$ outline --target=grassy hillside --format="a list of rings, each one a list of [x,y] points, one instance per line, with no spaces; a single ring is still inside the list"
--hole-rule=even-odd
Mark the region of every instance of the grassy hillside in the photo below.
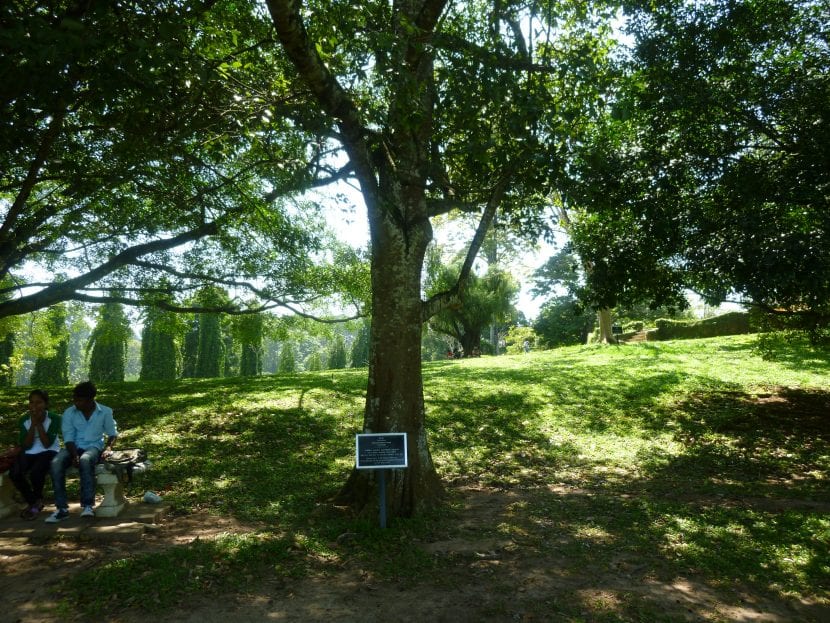
[[[531,524],[573,536],[561,552],[577,566],[630,554],[668,575],[695,570],[714,584],[744,581],[766,593],[829,602],[830,544],[830,361],[802,345],[784,346],[776,361],[763,361],[756,353],[752,336],[605,347],[576,347],[532,354],[424,364],[431,450],[450,494],[446,513],[415,521],[396,521],[381,538],[371,521],[320,514],[318,505],[337,491],[354,463],[354,434],[361,430],[365,369],[237,379],[113,385],[101,387],[99,399],[115,409],[124,445],[146,446],[155,464],[140,486],[160,492],[181,513],[227,514],[262,527],[254,540],[212,544],[202,558],[190,550],[206,573],[227,578],[227,563],[245,567],[284,559],[299,540],[307,551],[325,552],[345,530],[358,536],[348,547],[384,572],[381,557],[375,556],[378,538],[399,556],[395,574],[418,574],[437,562],[421,557],[412,542],[438,532],[452,531],[461,510],[453,510],[453,489],[466,484],[528,492],[530,496],[515,522],[493,528],[511,534]],[[26,390],[19,388],[0,393],[6,442],[13,437],[13,420],[23,409]],[[163,558],[132,562],[170,575]],[[69,388],[50,388],[56,408],[67,403]],[[156,575],[148,574],[159,605],[166,603]],[[170,596],[189,589],[171,577]],[[215,565],[216,547],[225,552],[223,567]],[[303,567],[294,557],[290,568],[295,572]]]

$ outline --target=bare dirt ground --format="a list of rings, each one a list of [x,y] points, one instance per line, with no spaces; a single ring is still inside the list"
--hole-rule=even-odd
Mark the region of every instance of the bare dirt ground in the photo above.
[[[661,581],[639,560],[622,558],[606,562],[604,568],[574,569],[566,560],[538,547],[539,535],[493,538],[493,529],[522,501],[520,493],[469,486],[457,491],[464,504],[458,535],[450,540],[421,544],[432,555],[450,560],[441,576],[411,581],[380,581],[354,561],[323,561],[310,575],[297,579],[269,576],[253,578],[243,592],[192,595],[171,611],[149,617],[137,610],[117,611],[105,620],[120,623],[172,622],[225,623],[245,621],[412,622],[535,621],[726,621],[768,623],[830,621],[830,608],[795,600],[770,601],[741,586],[715,588],[693,574]],[[0,611],[0,622],[51,623],[74,618],[48,614],[50,587],[58,583],[65,574],[113,560],[227,532],[244,532],[254,528],[226,519],[198,517],[167,518],[136,542],[86,542],[77,538],[42,541],[0,537],[0,593],[4,605]]]

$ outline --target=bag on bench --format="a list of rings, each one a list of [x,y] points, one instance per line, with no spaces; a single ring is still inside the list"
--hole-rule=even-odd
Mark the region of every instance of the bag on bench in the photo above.
[[[113,450],[102,462],[108,470],[117,474],[120,480],[128,485],[131,485],[134,471],[136,466],[143,464],[147,459],[147,455],[145,450],[141,448],[124,448],[126,449]]]

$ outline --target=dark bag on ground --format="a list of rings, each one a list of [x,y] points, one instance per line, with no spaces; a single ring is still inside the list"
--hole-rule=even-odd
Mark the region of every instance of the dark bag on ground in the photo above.
[[[106,469],[117,474],[120,480],[128,484],[132,484],[133,473],[137,466],[143,466],[147,459],[147,455],[145,450],[141,448],[123,448],[125,449],[114,450],[105,458],[101,460]]]

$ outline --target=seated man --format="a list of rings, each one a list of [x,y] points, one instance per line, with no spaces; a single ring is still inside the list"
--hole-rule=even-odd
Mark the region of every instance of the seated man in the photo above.
[[[111,451],[117,436],[116,423],[111,409],[94,401],[97,391],[94,384],[87,381],[77,385],[73,392],[73,405],[66,410],[62,417],[62,434],[65,446],[53,459],[51,465],[51,474],[56,506],[56,511],[45,520],[48,523],[56,523],[69,517],[66,489],[66,472],[70,465],[78,467],[80,476],[80,500],[82,508],[81,517],[94,517],[93,508],[96,488],[95,471],[99,458],[105,458]]]

